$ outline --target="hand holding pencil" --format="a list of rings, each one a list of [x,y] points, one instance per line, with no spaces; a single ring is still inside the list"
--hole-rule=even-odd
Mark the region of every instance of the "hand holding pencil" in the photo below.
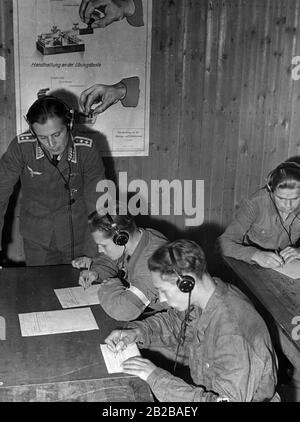
[[[83,286],[84,289],[86,289],[90,287],[93,282],[97,280],[98,276],[97,272],[93,271],[90,270],[91,264],[92,264],[92,260],[91,260],[88,265],[87,270],[85,270],[81,271],[79,278],[79,285]]]

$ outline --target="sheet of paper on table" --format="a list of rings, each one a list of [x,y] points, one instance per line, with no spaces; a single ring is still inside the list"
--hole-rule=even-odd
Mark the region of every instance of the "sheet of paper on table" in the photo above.
[[[99,299],[97,293],[100,287],[99,283],[91,286],[85,290],[82,286],[78,286],[70,288],[53,289],[60,302],[63,308],[71,308],[75,307],[99,304]]]
[[[18,315],[19,318],[22,336],[34,336],[52,334],[80,331],[86,331],[99,329],[95,319],[90,308],[79,308],[77,309],[72,309],[52,311],[43,312],[23,313]]]
[[[108,373],[114,373],[123,372],[120,364],[129,358],[135,356],[140,356],[140,353],[136,343],[132,343],[127,346],[124,350],[117,353],[115,353],[108,349],[107,345],[105,344],[100,344],[100,346],[102,353],[107,369]]]
[[[297,279],[300,278],[300,260],[298,259],[295,260],[280,267],[274,268],[274,270],[289,277],[293,279]]]

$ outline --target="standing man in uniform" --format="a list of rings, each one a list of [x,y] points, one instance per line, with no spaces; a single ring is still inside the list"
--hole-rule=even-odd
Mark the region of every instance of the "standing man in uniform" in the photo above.
[[[88,241],[88,214],[95,209],[97,199],[99,195],[96,191],[96,184],[105,177],[103,162],[97,147],[91,139],[74,135],[73,128],[74,112],[61,100],[52,96],[44,96],[33,103],[26,116],[29,127],[29,131],[18,136],[12,141],[0,160],[0,235],[2,231],[4,216],[10,196],[17,181],[21,180],[21,198],[20,231],[24,241],[25,260],[27,265],[53,265],[69,263],[77,256],[92,253],[87,249]]]

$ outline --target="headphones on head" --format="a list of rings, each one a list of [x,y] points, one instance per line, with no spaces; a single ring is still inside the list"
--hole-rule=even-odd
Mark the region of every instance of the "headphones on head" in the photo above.
[[[274,192],[274,177],[275,177],[277,172],[281,170],[288,169],[296,169],[300,171],[300,164],[299,164],[296,162],[287,162],[289,161],[286,162],[281,164],[271,171],[270,172],[267,177],[266,187],[269,192]]]
[[[193,289],[195,285],[195,278],[189,275],[185,275],[181,274],[181,272],[178,267],[176,261],[172,247],[169,247],[168,249],[171,262],[173,267],[173,271],[174,271],[178,278],[176,282],[177,286],[181,292],[186,293],[190,293]]]
[[[29,121],[28,116],[33,107],[34,107],[38,106],[40,102],[41,103],[48,99],[55,101],[62,105],[66,111],[65,116],[67,128],[68,131],[72,131],[74,125],[75,111],[75,110],[70,108],[64,101],[59,98],[52,95],[47,95],[44,90],[40,90],[38,93],[38,98],[30,107],[26,115],[25,120],[26,120],[33,135],[36,136]]]
[[[110,214],[108,212],[106,215],[109,222],[113,231],[113,243],[119,246],[126,246],[126,245],[128,242],[129,238],[129,234],[128,232],[124,230],[120,230],[117,225],[118,224],[114,222]]]

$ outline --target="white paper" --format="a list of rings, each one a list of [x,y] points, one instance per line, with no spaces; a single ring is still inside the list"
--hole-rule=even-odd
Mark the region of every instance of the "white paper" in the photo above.
[[[274,270],[289,277],[293,279],[297,279],[300,278],[300,259],[299,261],[298,259],[291,262],[280,267],[274,268]]]
[[[6,80],[6,62],[4,57],[2,56],[0,56],[0,80]]]
[[[32,336],[62,333],[80,331],[85,331],[99,329],[95,319],[90,308],[78,308],[80,309],[75,309],[52,311],[45,312],[23,313],[18,315],[19,318],[22,336]]]
[[[127,346],[124,350],[117,353],[115,353],[110,350],[109,349],[106,344],[100,344],[100,346],[102,353],[107,369],[108,373],[114,373],[123,372],[121,366],[122,362],[123,362],[129,358],[132,357],[136,356],[140,356],[140,353],[136,343],[132,343]]]
[[[78,286],[70,288],[54,289],[54,291],[58,298],[63,308],[72,308],[82,306],[99,304],[99,299],[97,293],[101,285],[91,285],[91,286],[85,290],[82,286]]]

